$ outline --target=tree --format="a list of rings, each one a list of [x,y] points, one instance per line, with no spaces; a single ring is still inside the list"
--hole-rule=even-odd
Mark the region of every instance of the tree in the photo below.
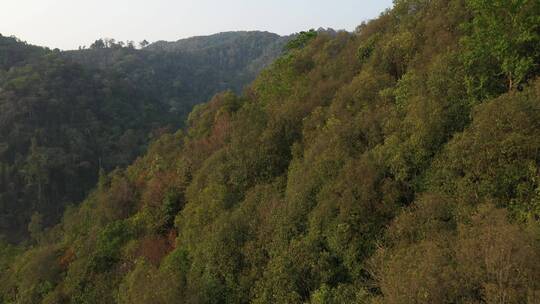
[[[30,223],[28,225],[28,230],[32,239],[38,242],[43,232],[43,216],[39,213],[35,212],[31,217]]]
[[[144,48],[149,45],[149,43],[145,38],[143,41],[139,42],[139,44],[140,48]]]
[[[518,226],[508,222],[508,213],[503,209],[498,209],[490,205],[481,205],[475,213],[469,218],[469,223],[458,225],[458,236],[456,252],[457,270],[461,277],[460,283],[461,291],[469,291],[464,297],[468,296],[473,300],[479,300],[484,303],[533,303],[532,299],[538,300],[540,289],[539,279],[540,275],[540,269],[538,263],[540,259],[539,252],[535,246],[534,235]],[[481,290],[481,299],[475,299],[477,290]]]
[[[27,164],[25,170],[25,176],[27,180],[30,185],[37,185],[37,198],[38,204],[41,204],[44,197],[45,185],[49,183],[49,176],[47,168],[47,156],[38,145],[36,138],[32,138],[31,143],[30,152],[27,159]]]
[[[493,90],[497,92],[497,83],[504,83],[508,92],[518,88],[532,76],[532,72],[538,68],[540,57],[540,2],[536,0],[467,0],[468,5],[473,13],[473,18],[467,25],[470,34],[462,40],[466,49],[463,57],[466,65],[471,74],[468,81],[471,91],[481,95],[486,95]]]
[[[91,44],[90,48],[93,49],[102,49],[106,47],[105,44],[104,40],[103,39],[99,39],[97,40],[93,43]]]
[[[296,35],[296,36],[293,40],[289,41],[285,47],[286,49],[290,51],[290,50],[302,48],[307,45],[307,43],[317,36],[318,32],[313,29],[308,30],[307,32],[303,31]]]

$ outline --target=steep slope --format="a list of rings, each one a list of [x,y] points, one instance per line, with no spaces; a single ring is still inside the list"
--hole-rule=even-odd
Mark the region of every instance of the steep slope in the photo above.
[[[279,35],[231,33],[232,36],[247,36],[246,40],[236,39],[222,47],[210,41],[202,41],[198,44],[205,49],[194,53],[152,50],[148,49],[141,50],[115,45],[110,47],[66,52],[54,51],[29,45],[14,38],[0,37],[0,143],[0,236],[13,242],[27,239],[28,233],[27,227],[33,217],[35,224],[46,227],[57,223],[67,205],[79,203],[96,183],[99,173],[126,166],[145,150],[147,143],[156,135],[169,128],[174,130],[180,127],[194,105],[204,101],[217,92],[227,89],[241,91],[242,87],[255,77],[255,73],[279,54]]]
[[[540,42],[538,1],[424,0],[402,0],[377,19],[358,27],[355,33],[324,34],[304,33],[288,45],[288,52],[260,75],[241,97],[230,92],[219,94],[206,104],[197,106],[188,118],[188,130],[162,136],[131,166],[102,177],[94,191],[80,207],[68,210],[61,225],[47,231],[34,229],[35,245],[28,248],[5,246],[0,255],[3,269],[0,289],[4,302],[35,303],[534,303],[539,296],[540,142]],[[513,48],[501,50],[499,46],[505,43]]]

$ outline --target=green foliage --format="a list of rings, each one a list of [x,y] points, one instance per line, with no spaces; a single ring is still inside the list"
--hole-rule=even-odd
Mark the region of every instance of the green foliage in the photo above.
[[[375,49],[375,44],[378,37],[376,36],[372,36],[366,41],[358,48],[358,55],[357,55],[360,62],[365,63],[370,57]]]
[[[286,44],[285,49],[289,51],[297,49],[300,49],[304,47],[313,39],[318,36],[318,32],[313,29],[308,30],[310,31],[303,31],[297,34],[297,36]]]
[[[61,278],[61,270],[57,262],[59,251],[55,246],[47,245],[39,248],[30,249],[18,256],[11,265],[10,270],[3,272],[3,281],[2,292],[6,302],[29,303],[39,303],[52,291]]]
[[[525,33],[532,27],[519,16],[536,16],[535,12],[522,10],[527,1],[491,2],[452,0],[399,0],[394,8],[362,26],[354,33],[324,33],[299,35],[295,47],[260,74],[241,97],[229,90],[194,108],[189,116],[186,130],[160,136],[130,167],[100,174],[99,185],[80,206],[69,208],[60,226],[37,233],[39,242],[27,250],[8,248],[1,264],[0,294],[6,302],[53,303],[337,303],[535,303],[540,296],[539,236],[540,226],[540,82],[537,68],[531,67],[510,93],[500,75],[502,61],[480,56],[473,66],[463,60],[472,53],[475,40],[507,20],[489,11],[498,5],[515,5],[516,11],[508,10]],[[49,185],[60,151],[52,150],[37,136],[29,137],[24,178],[38,194],[40,185]],[[471,90],[471,80],[482,76],[482,71],[495,72],[494,82],[478,91]],[[33,72],[31,77],[15,77],[10,81],[13,91],[33,84],[43,74]],[[7,176],[13,169],[9,162],[2,162],[0,173]],[[520,56],[535,56],[536,47],[520,49]],[[198,49],[197,43],[190,40],[188,49]],[[121,74],[132,78],[133,69]]]
[[[48,52],[47,50],[39,47],[33,46],[21,41],[14,37],[5,37],[0,34],[0,76],[3,70],[7,71],[12,67],[20,65],[27,61],[40,56]]]
[[[0,37],[0,159],[2,175],[0,182],[0,210],[2,223],[0,233],[13,242],[20,242],[28,238],[27,227],[33,213],[37,212],[43,215],[43,227],[49,227],[58,223],[66,206],[80,203],[103,174],[119,167],[125,167],[145,151],[148,143],[162,134],[179,127],[194,105],[225,89],[239,91],[254,78],[256,73],[278,56],[287,38],[268,33],[254,32],[238,32],[198,38],[168,44],[164,42],[139,50],[123,46],[111,39],[97,40],[91,48],[76,51],[56,52],[28,45],[14,38]],[[235,107],[233,99],[230,107]],[[173,219],[168,219],[169,227]]]
[[[398,218],[398,225],[390,228],[389,237],[393,240],[392,245],[379,251],[373,261],[373,269],[384,297],[384,303],[438,303],[462,301],[494,303],[508,301],[514,303],[527,302],[536,298],[540,287],[536,278],[540,275],[537,263],[538,248],[533,246],[532,234],[517,225],[508,222],[507,213],[490,205],[481,205],[463,218],[455,211],[449,213],[442,208],[428,206],[425,199],[420,205]],[[407,238],[408,234],[401,232],[401,227],[418,235],[415,239]],[[457,225],[446,225],[449,220],[458,222]],[[441,201],[433,200],[429,203],[441,204]],[[431,209],[426,212],[425,207]]]
[[[154,303],[158,304],[173,303],[183,295],[178,291],[179,287],[174,277],[170,277],[165,273],[142,261],[138,261],[133,270],[127,275],[120,286],[117,298],[117,303],[135,304],[139,303],[143,304],[148,303]]]
[[[108,225],[102,230],[98,236],[93,258],[90,263],[90,271],[103,272],[111,268],[120,259],[120,250],[125,243],[132,237],[134,233],[128,223],[122,221],[120,222],[114,222]]]
[[[43,232],[43,217],[42,215],[38,213],[34,213],[32,216],[28,225],[28,230],[32,239],[36,241],[38,241],[40,238]]]
[[[471,71],[471,75],[468,79],[468,88],[472,93],[481,98],[502,92],[505,88],[509,91],[519,88],[537,73],[540,62],[540,5],[538,1],[530,0],[507,1],[503,0],[492,1],[480,0],[471,0],[466,1],[473,14],[472,20],[466,25],[470,34],[463,38],[463,44],[466,50],[463,54],[463,58],[466,68]]]
[[[518,212],[522,218],[527,210],[534,213],[525,217],[536,217],[536,204],[534,200],[537,184],[536,180],[539,168],[539,157],[537,152],[540,147],[537,135],[540,130],[539,120],[540,108],[538,89],[538,80],[522,92],[505,94],[476,107],[473,116],[472,124],[461,134],[457,134],[445,149],[443,153],[437,158],[430,178],[432,186],[454,196],[461,201],[468,203],[490,200],[502,207],[509,207],[511,212]]]

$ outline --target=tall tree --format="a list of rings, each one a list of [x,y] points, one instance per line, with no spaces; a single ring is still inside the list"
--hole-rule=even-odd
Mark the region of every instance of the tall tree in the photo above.
[[[534,0],[467,0],[467,3],[473,14],[472,20],[467,24],[470,34],[463,39],[466,50],[464,57],[467,68],[472,72],[469,78],[469,86],[471,90],[481,96],[494,91],[499,93],[504,86],[509,92],[519,87],[533,75],[533,72],[539,68],[540,52],[540,1]]]

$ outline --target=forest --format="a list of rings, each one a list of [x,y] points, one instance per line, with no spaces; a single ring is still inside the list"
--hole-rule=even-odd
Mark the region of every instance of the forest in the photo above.
[[[0,37],[0,236],[11,242],[25,242],[29,236],[28,226],[34,218],[33,224],[49,227],[58,224],[66,207],[79,204],[96,184],[100,175],[118,168],[124,168],[145,151],[149,142],[168,130],[175,130],[182,126],[193,106],[226,89],[241,92],[242,87],[253,79],[260,70],[281,54],[280,47],[284,45],[288,38],[264,32],[229,32],[172,43],[175,47],[165,50],[157,46],[167,43],[141,44],[145,48],[137,49],[130,43],[117,42],[113,39],[98,39],[88,48],[71,51],[50,50],[26,44],[13,37]]]
[[[240,92],[232,89],[214,95],[206,103],[195,105],[183,124],[156,133],[147,149],[127,166],[104,167],[82,203],[67,205],[57,225],[43,225],[41,212],[32,214],[28,226],[28,240],[22,243],[0,242],[0,303],[207,303],[390,304],[413,303],[540,303],[540,1],[532,0],[395,0],[393,8],[350,32],[305,31],[283,43],[283,53]],[[41,121],[39,115],[58,107],[62,123],[91,116],[99,133],[106,120],[98,117],[122,112],[122,97],[111,96],[99,86],[114,85],[111,79],[92,76],[78,55],[46,53],[33,47],[24,47],[11,59],[19,66],[23,56],[39,56],[38,61],[1,73],[1,79],[11,79],[0,90],[0,122],[6,124],[6,100],[18,100],[11,116],[23,115],[32,123],[53,130],[26,138],[26,158],[8,149],[1,154],[22,163],[19,180],[33,188],[33,197],[45,200],[51,189],[39,186],[46,179],[35,166],[45,160],[52,167],[63,154],[45,147],[42,141],[60,138],[53,132],[68,132],[49,119]],[[155,118],[164,119],[157,104],[143,99],[133,115],[118,114],[119,125],[132,125],[135,133]],[[89,143],[81,130],[81,140],[69,143],[80,150],[87,146],[105,149],[107,140],[116,143],[115,133],[97,137],[106,143]],[[24,139],[25,130],[30,126],[16,124],[17,128],[0,126],[0,138]],[[28,106],[42,94],[51,94],[46,108]],[[104,106],[94,112],[89,104],[92,99],[120,109],[117,113]],[[94,98],[72,98],[78,89],[93,93]],[[164,51],[176,48],[172,43],[153,46]],[[62,100],[78,101],[64,110]],[[25,79],[46,77],[51,81],[38,82]],[[48,83],[45,88],[32,88],[37,83]],[[176,122],[183,117],[169,111]],[[116,92],[135,93],[130,87]],[[190,43],[182,53],[198,46]],[[80,183],[70,176],[66,182]]]

